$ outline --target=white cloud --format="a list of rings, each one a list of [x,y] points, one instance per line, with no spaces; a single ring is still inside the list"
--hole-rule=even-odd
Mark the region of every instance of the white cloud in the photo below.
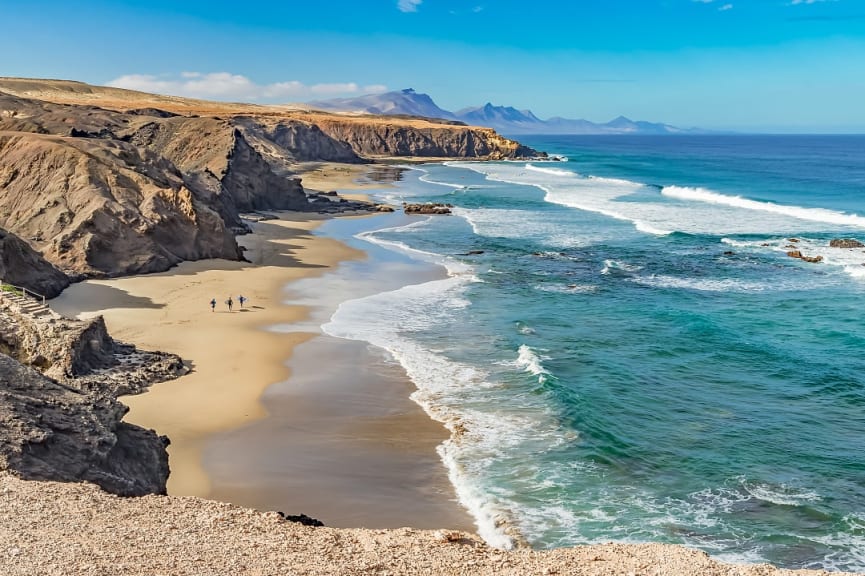
[[[725,11],[729,10],[733,8],[733,4],[728,3],[723,5],[718,8],[719,11]]]
[[[792,0],[790,4],[790,5],[813,4],[822,2],[833,1],[837,1],[835,0]]]
[[[397,5],[398,9],[403,12],[416,12],[419,6],[423,0],[398,0]]]
[[[109,86],[154,93],[207,99],[253,101],[265,100],[270,101],[319,97],[331,97],[340,95],[378,93],[386,91],[387,87],[380,84],[361,86],[353,82],[343,83],[324,83],[308,85],[295,80],[268,84],[257,84],[245,76],[224,72],[206,73],[186,71],[177,76],[163,75],[158,76],[138,74],[125,75],[108,82]]]

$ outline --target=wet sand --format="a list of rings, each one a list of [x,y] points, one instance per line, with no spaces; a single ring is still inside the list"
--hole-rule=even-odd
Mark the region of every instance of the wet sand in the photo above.
[[[56,311],[69,316],[88,317],[102,314],[113,337],[144,348],[180,354],[192,372],[176,380],[153,386],[147,393],[120,399],[131,408],[126,420],[170,437],[168,494],[211,498],[259,508],[318,516],[335,526],[417,526],[471,528],[471,521],[458,504],[435,449],[447,433],[408,398],[414,387],[396,366],[377,366],[378,359],[359,343],[332,339],[323,352],[314,332],[274,330],[269,328],[308,322],[311,310],[308,305],[284,304],[286,284],[322,275],[342,262],[353,261],[360,267],[367,254],[340,241],[311,233],[325,217],[303,213],[282,213],[279,220],[254,223],[254,234],[237,238],[250,262],[212,260],[184,263],[163,273],[108,280],[94,280],[73,285],[50,304]],[[238,294],[249,298],[243,310],[239,309]],[[305,343],[311,343],[299,357],[292,353]],[[365,168],[349,166],[352,179]],[[232,313],[225,303],[230,294],[235,302]],[[262,489],[262,465],[266,471],[266,489]],[[210,299],[217,299],[216,312],[210,311]]]
[[[435,449],[448,436],[445,428],[430,419],[408,396],[415,390],[400,367],[387,360],[383,353],[360,342],[319,336],[295,347],[289,364],[292,374],[288,380],[269,388],[262,399],[269,416],[244,428],[220,435],[205,449],[205,465],[213,484],[212,498],[261,509],[277,509],[290,513],[307,513],[334,527],[396,528],[406,526],[424,529],[445,527],[473,531],[473,519],[456,503],[454,491]]]

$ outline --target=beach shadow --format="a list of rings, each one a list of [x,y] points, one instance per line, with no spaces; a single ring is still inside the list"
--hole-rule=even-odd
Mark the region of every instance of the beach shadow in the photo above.
[[[58,297],[50,301],[51,308],[63,315],[76,314],[80,312],[85,313],[94,312],[105,309],[130,308],[160,309],[166,306],[162,304],[157,304],[150,298],[132,295],[127,291],[115,287],[98,284],[89,284],[85,285],[77,284],[69,287]]]
[[[266,309],[264,307],[256,305],[254,305],[249,308],[260,310]]]
[[[282,267],[315,269],[328,267],[324,265],[304,263],[294,255],[302,246],[290,242],[296,238],[311,238],[309,231],[301,228],[295,228],[276,225],[265,221],[256,224],[257,232],[264,236],[248,248],[246,256],[252,264]],[[308,218],[313,221],[316,218]]]

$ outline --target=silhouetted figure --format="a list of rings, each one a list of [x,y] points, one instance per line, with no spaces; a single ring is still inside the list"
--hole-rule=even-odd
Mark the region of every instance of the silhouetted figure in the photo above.
[[[210,307],[211,305],[212,312],[215,312],[215,307],[217,303],[217,302],[214,297],[210,302]]]
[[[243,309],[244,305],[244,304],[247,300],[243,295],[239,295],[239,297],[238,298],[241,309]]]
[[[227,301],[226,302],[230,313],[232,311],[233,303],[231,296],[230,295]]]

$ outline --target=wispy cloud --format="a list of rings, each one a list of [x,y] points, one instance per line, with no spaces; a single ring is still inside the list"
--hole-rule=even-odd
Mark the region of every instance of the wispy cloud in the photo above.
[[[397,0],[397,7],[400,11],[405,12],[417,12],[419,6],[423,0]]]
[[[306,84],[295,80],[268,84],[257,84],[245,76],[226,72],[205,73],[195,72],[183,72],[177,76],[132,74],[122,76],[108,82],[109,86],[154,93],[207,99],[257,101],[261,100],[268,101],[317,97],[329,97],[346,94],[377,93],[386,91],[388,87],[381,85],[373,85],[361,86],[353,82]]]
[[[718,11],[727,11],[733,9],[734,5],[731,3],[725,3],[717,8]],[[692,2],[704,4],[709,5],[707,4],[712,4],[716,2],[716,0],[692,0]]]
[[[812,4],[833,1],[837,1],[835,0],[792,0],[789,5],[800,5],[804,4],[808,5]]]

